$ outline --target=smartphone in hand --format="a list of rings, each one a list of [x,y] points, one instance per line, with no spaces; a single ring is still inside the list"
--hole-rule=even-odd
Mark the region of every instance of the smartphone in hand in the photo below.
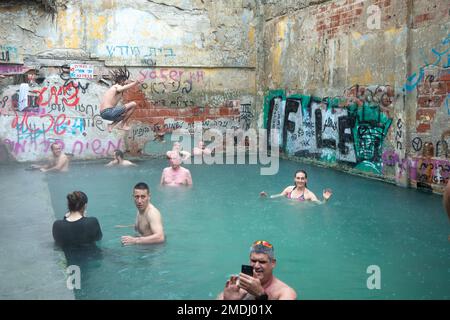
[[[250,276],[253,276],[253,267],[248,265],[242,265],[241,270],[241,272]]]

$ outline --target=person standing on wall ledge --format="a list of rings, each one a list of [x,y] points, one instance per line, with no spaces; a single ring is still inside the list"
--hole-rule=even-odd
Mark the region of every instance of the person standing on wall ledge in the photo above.
[[[61,146],[57,143],[56,142],[51,144],[51,149],[53,157],[52,158],[47,165],[33,165],[32,164],[31,169],[38,169],[43,172],[55,171],[60,172],[64,172],[68,171],[69,163],[70,161],[68,156],[62,152]]]
[[[159,210],[154,205],[150,203],[150,193],[148,185],[141,181],[140,183],[136,184],[133,190],[133,195],[136,206],[138,210],[136,218],[135,229],[140,235],[139,237],[128,236],[122,236],[121,241],[123,245],[146,244],[155,244],[164,242],[165,238],[161,215]]]
[[[113,76],[113,81],[114,83],[105,93],[100,104],[100,116],[106,120],[113,121],[107,127],[110,133],[114,127],[120,123],[120,125],[116,128],[123,130],[128,130],[131,128],[126,124],[135,110],[137,103],[134,101],[122,105],[118,105],[123,98],[123,92],[137,85],[143,83],[139,80],[135,80],[131,82],[128,80],[130,75],[129,71],[125,67],[111,72]]]
[[[284,197],[295,200],[300,201],[312,201],[318,203],[324,203],[329,200],[332,195],[331,189],[325,189],[323,192],[323,201],[319,200],[314,193],[307,188],[307,175],[306,171],[302,170],[297,170],[294,176],[295,180],[294,181],[295,185],[286,187],[280,194],[272,195],[271,194],[270,198]],[[268,197],[268,194],[263,191],[260,194],[261,197]]]
[[[239,276],[232,275],[226,283],[224,290],[217,297],[218,300],[293,300],[297,299],[296,291],[280,280],[273,275],[273,271],[276,265],[273,245],[266,241],[260,240],[254,242],[250,248],[250,266],[253,273],[251,275],[240,272]]]

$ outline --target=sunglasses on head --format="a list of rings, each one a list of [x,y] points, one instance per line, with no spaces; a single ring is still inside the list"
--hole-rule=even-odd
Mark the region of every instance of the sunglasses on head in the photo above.
[[[262,240],[257,240],[259,241],[255,241],[253,244],[253,246],[260,245],[270,248],[274,247],[272,246],[273,245],[268,242],[263,240]]]

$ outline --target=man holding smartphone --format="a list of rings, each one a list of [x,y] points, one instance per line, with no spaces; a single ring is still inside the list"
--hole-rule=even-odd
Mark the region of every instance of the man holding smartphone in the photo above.
[[[242,266],[242,272],[237,276],[233,276],[227,281],[223,292],[219,293],[218,300],[294,300],[297,298],[296,291],[273,275],[273,270],[276,264],[276,260],[274,256],[274,248],[269,242],[260,240],[254,242],[250,249],[250,260],[253,271],[253,275],[245,274],[250,272],[248,266]]]

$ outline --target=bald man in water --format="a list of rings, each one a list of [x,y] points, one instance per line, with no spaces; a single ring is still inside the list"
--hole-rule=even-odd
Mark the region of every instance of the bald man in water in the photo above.
[[[184,185],[188,186],[192,186],[193,183],[191,174],[189,170],[181,166],[182,159],[178,157],[174,157],[169,159],[170,166],[164,169],[162,174],[160,183],[161,185],[176,186]]]

